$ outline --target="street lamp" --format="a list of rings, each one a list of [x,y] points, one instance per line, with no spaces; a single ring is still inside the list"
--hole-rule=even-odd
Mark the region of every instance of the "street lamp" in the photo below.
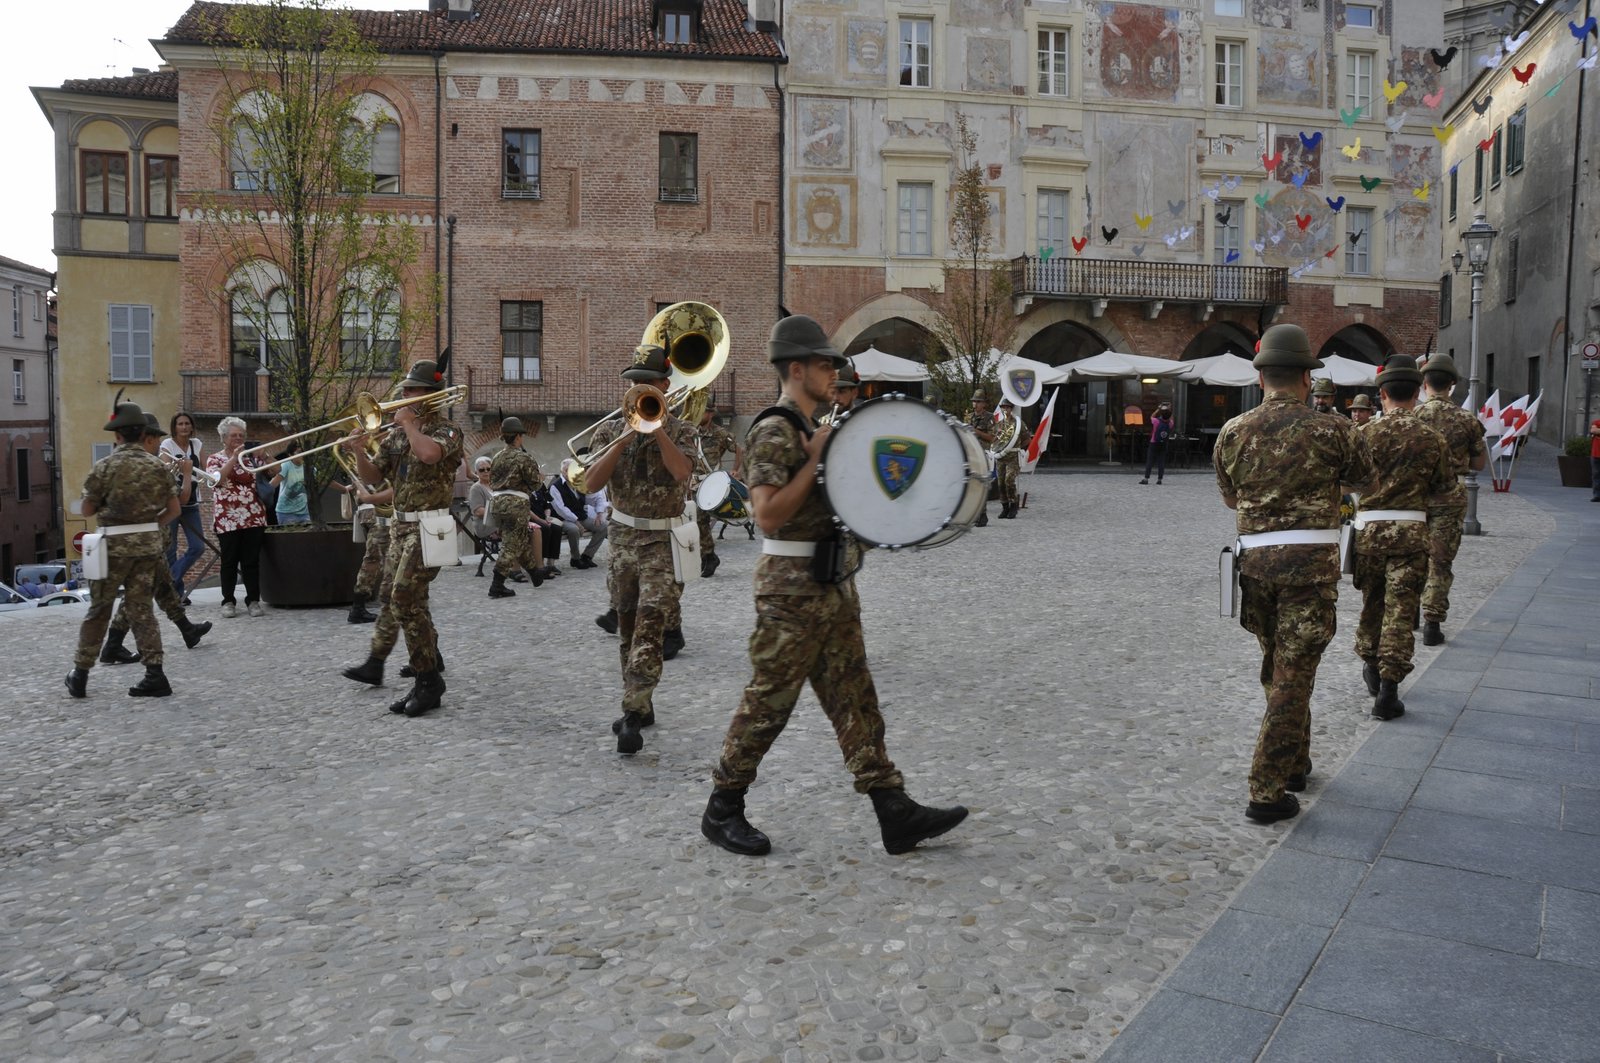
[[[1469,401],[1475,417],[1481,408],[1479,347],[1478,338],[1483,278],[1497,230],[1488,224],[1484,213],[1477,212],[1470,227],[1460,235],[1466,248],[1466,260],[1471,272],[1471,319]],[[1468,469],[1466,482],[1468,501],[1463,530],[1467,535],[1482,535],[1482,528],[1478,518],[1478,484],[1476,472]],[[1462,253],[1458,249],[1451,258],[1454,269],[1459,272],[1462,262]]]

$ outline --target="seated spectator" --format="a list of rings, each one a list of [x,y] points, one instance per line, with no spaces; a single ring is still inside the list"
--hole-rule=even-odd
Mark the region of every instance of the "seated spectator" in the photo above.
[[[607,525],[604,519],[597,519],[587,500],[587,496],[577,491],[566,478],[575,461],[569,457],[562,462],[561,471],[550,483],[550,497],[552,512],[562,521],[562,529],[569,543],[569,562],[572,567],[582,569],[598,567],[592,558],[606,538]],[[591,533],[590,542],[580,556],[579,550],[580,536],[585,529]]]
[[[57,592],[60,588],[46,579],[39,582],[37,589],[37,596],[41,598]]]
[[[24,576],[16,588],[17,592],[24,597],[30,599],[36,599],[41,596],[39,588],[35,585],[31,576]]]

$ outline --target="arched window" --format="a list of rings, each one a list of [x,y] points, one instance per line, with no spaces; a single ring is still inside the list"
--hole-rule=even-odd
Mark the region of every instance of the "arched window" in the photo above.
[[[342,312],[341,357],[345,370],[362,375],[393,371],[399,367],[400,343],[400,297],[397,290],[386,286],[370,293],[354,286],[341,292]]]
[[[398,113],[388,101],[372,93],[365,93],[354,101],[351,120],[346,124],[344,140],[345,159],[352,175],[343,181],[345,191],[364,191],[383,194],[395,194],[401,192],[401,130]]]
[[[231,188],[241,191],[261,191],[270,187],[272,178],[255,124],[249,118],[241,118],[233,123],[230,150]]]
[[[293,349],[289,294],[282,288],[274,288],[264,298],[249,286],[242,285],[233,289],[230,296],[230,349],[235,368],[265,368],[271,370],[283,368]]]

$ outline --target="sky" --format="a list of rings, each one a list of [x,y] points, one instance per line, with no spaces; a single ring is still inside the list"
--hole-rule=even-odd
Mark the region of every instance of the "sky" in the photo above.
[[[13,49],[0,71],[0,143],[9,145],[14,164],[0,167],[0,255],[54,272],[52,216],[55,205],[52,129],[29,89],[36,86],[57,87],[67,79],[129,75],[136,66],[156,70],[161,60],[148,41],[163,36],[189,6],[189,0],[48,0],[36,3],[13,0],[6,5]],[[362,0],[341,6],[397,10],[425,8],[426,0]]]

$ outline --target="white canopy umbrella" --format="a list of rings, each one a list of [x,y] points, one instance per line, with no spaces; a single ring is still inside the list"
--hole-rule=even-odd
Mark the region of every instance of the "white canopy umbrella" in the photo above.
[[[1046,363],[991,348],[987,357],[986,367],[997,376],[1012,369],[1030,369],[1034,371],[1041,387],[1067,382],[1067,366],[1052,366]],[[969,377],[971,372],[971,359],[964,357],[953,359],[952,363],[962,377]]]
[[[1108,350],[1098,355],[1072,362],[1056,368],[1067,371],[1069,380],[1108,379],[1135,377],[1171,377],[1184,375],[1190,363],[1167,359],[1126,354]]]
[[[1231,353],[1222,354],[1198,359],[1183,363],[1188,367],[1183,379],[1210,385],[1241,387],[1256,385],[1258,381],[1258,371],[1249,360]]]
[[[1322,358],[1325,367],[1310,371],[1313,378],[1331,378],[1336,386],[1345,387],[1375,387],[1377,367],[1370,364],[1336,355]]]
[[[914,382],[927,380],[929,375],[925,366],[921,363],[869,347],[869,348],[850,357],[862,381]]]

